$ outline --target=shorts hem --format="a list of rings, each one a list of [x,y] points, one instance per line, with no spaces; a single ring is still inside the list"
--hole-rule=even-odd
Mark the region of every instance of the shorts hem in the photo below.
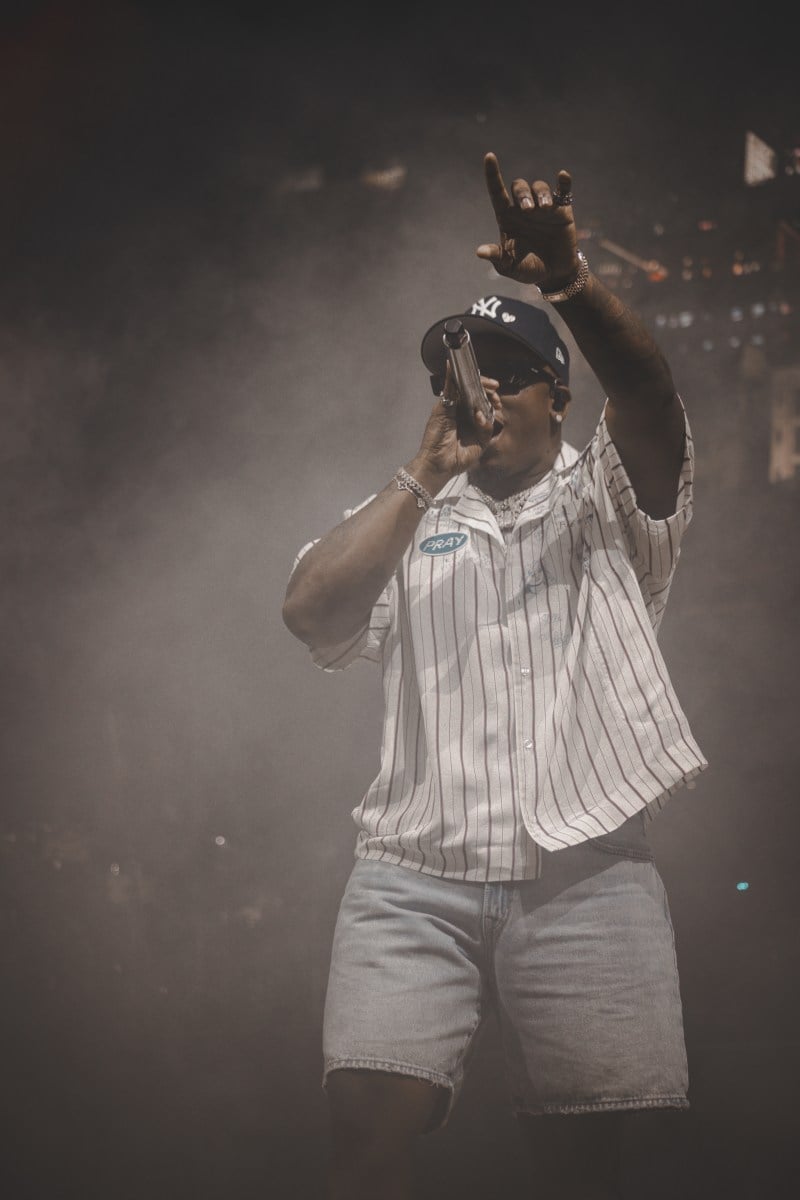
[[[410,1063],[393,1060],[385,1060],[373,1058],[335,1058],[326,1060],[323,1072],[322,1087],[326,1087],[327,1077],[330,1072],[337,1069],[366,1069],[381,1070],[396,1074],[402,1074],[418,1078],[426,1082],[445,1087],[453,1092],[455,1087],[454,1082],[445,1074]]]
[[[663,1096],[637,1097],[603,1100],[580,1103],[549,1103],[534,1107],[515,1105],[514,1110],[515,1115],[577,1114],[594,1111],[606,1111],[666,1107],[690,1109],[690,1102],[685,1096],[675,1095],[665,1095]]]

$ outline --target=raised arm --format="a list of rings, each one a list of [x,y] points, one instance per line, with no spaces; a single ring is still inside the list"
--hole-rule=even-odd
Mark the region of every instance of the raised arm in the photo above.
[[[666,359],[642,321],[590,272],[583,288],[569,298],[553,302],[608,396],[606,416],[610,433],[635,490],[639,507],[656,519],[674,513],[683,450],[684,422],[682,409]],[[477,248],[478,256],[492,262],[499,274],[539,287],[545,296],[566,291],[582,270],[571,198],[572,179],[568,171],[560,171],[555,190],[543,181],[514,180],[509,196],[495,155],[490,153],[484,159],[486,181],[500,233],[499,244],[485,244]]]

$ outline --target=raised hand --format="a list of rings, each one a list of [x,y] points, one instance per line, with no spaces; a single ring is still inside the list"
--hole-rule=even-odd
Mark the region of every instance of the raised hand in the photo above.
[[[499,229],[500,243],[483,244],[475,250],[478,256],[492,263],[498,273],[525,284],[534,284],[546,291],[555,291],[569,283],[577,275],[580,265],[577,255],[577,236],[571,202],[572,179],[568,170],[559,171],[555,189],[540,179],[532,183],[520,178],[514,180],[510,196],[503,179],[497,157],[491,152],[484,157],[484,168],[487,187]]]

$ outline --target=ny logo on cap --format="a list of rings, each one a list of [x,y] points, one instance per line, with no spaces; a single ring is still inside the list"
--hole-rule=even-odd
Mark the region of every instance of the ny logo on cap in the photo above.
[[[484,299],[480,299],[474,303],[471,310],[471,314],[493,319],[497,319],[497,313],[502,301],[496,297],[491,297]]]

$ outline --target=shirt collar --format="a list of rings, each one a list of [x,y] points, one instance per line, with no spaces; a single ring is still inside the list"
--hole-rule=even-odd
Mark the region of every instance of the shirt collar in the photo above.
[[[453,518],[457,521],[482,530],[504,545],[504,539],[494,515],[476,490],[469,482],[467,474],[463,473],[450,480],[435,498],[435,506],[440,510],[447,508],[451,509]],[[551,495],[561,477],[570,471],[575,462],[580,456],[578,451],[568,443],[563,443],[550,471],[536,484],[518,518],[518,522],[534,519],[547,509]]]

